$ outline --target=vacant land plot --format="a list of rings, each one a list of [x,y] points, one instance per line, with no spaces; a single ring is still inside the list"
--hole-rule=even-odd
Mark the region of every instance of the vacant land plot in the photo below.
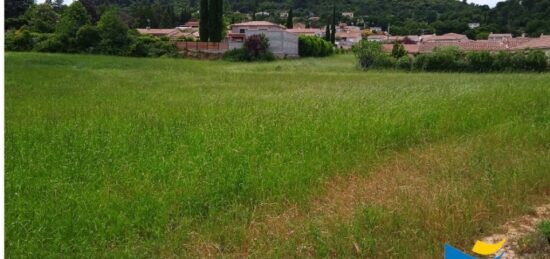
[[[267,257],[307,256],[440,258],[444,241],[468,251],[475,239],[489,235],[509,219],[529,212],[533,206],[549,202],[550,193],[550,74],[418,74],[357,71],[351,56],[254,64],[244,64],[167,59],[137,59],[112,57],[7,53],[6,60],[6,249],[8,257],[184,257],[188,256]]]

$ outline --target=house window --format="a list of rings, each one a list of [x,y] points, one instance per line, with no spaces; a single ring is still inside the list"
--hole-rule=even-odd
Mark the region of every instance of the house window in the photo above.
[[[240,33],[243,34],[245,33],[245,29],[240,29]]]

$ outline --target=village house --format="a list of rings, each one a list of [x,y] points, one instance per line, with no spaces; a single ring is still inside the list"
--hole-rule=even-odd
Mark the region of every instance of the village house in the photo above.
[[[158,37],[165,37],[169,38],[173,40],[185,38],[191,38],[195,39],[198,35],[198,30],[193,29],[189,28],[180,28],[162,29],[140,28],[136,29],[140,34],[153,36]]]
[[[468,23],[468,27],[471,29],[475,29],[479,27],[480,27],[480,23],[476,22],[471,22],[473,23]]]
[[[316,22],[320,20],[320,17],[316,16],[311,16],[313,17],[309,17],[308,20],[311,22]]]
[[[454,33],[446,33],[448,34],[438,35],[435,34],[431,35],[425,35],[421,36],[420,41],[423,42],[465,42],[470,41],[466,35]]]
[[[317,28],[294,28],[292,29],[287,29],[286,31],[294,34],[300,36],[312,36],[323,37],[325,33],[326,32],[322,30]]]
[[[270,15],[270,13],[268,12],[263,11],[261,12],[256,12],[255,15],[256,17],[261,16],[269,17]]]
[[[180,27],[194,28],[198,29],[199,27],[199,21],[190,21],[186,22],[183,26]]]
[[[523,43],[519,45],[512,48],[512,50],[516,50],[533,49],[541,50],[545,52],[547,56],[550,56],[550,37],[548,36],[541,35],[539,38],[535,38],[529,41]]]
[[[343,12],[342,15],[343,17],[347,17],[351,19],[355,18],[354,17],[354,13],[352,12]]]
[[[501,41],[514,38],[513,37],[512,34],[498,34],[490,33],[488,37],[488,40],[495,41]]]
[[[298,35],[287,31],[286,27],[266,21],[252,21],[248,22],[240,23],[230,25],[230,29],[227,38],[229,46],[228,48],[231,49],[241,48],[246,38],[255,35],[265,35],[269,40],[269,50],[276,56],[281,58],[286,57],[298,57]]]
[[[516,38],[498,35],[490,40],[481,40],[473,41],[475,40],[461,41],[431,41],[425,42],[421,41],[416,44],[403,44],[407,52],[408,53],[413,55],[432,52],[439,47],[456,47],[466,52],[485,51],[493,52],[506,51],[517,51],[529,49],[536,49],[544,51],[548,55],[550,55],[550,37],[542,35],[538,38],[518,37]],[[393,48],[393,44],[384,44],[383,50],[390,53]],[[409,37],[410,36],[405,36],[403,42]]]

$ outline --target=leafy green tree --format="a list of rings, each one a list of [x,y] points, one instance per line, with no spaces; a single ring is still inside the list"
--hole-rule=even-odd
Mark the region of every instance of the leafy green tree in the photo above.
[[[223,20],[223,0],[210,0],[209,7],[209,37],[210,41],[215,42],[220,42],[223,38],[223,29],[224,25]]]
[[[293,27],[293,8],[289,8],[291,9],[289,10],[287,19],[286,23],[286,27],[290,29],[294,28]]]
[[[103,14],[98,22],[97,26],[98,32],[101,38],[99,46],[102,53],[107,54],[124,55],[129,42],[128,32],[128,28],[127,24],[120,19],[119,12],[117,8],[112,8]]]
[[[77,32],[82,26],[87,25],[91,23],[91,18],[88,14],[85,8],[80,1],[74,1],[63,13],[61,17],[55,32],[61,43],[63,45],[66,47],[66,51],[70,52],[75,51],[76,45],[75,39]]]
[[[333,45],[335,44],[336,40],[336,25],[337,21],[336,14],[336,6],[337,5],[333,4],[333,8],[331,30],[331,36],[330,40]]]
[[[200,41],[205,42],[209,41],[209,1],[207,0],[200,0],[200,18],[199,27]]]
[[[36,5],[32,7],[27,11],[25,15],[28,22],[29,29],[34,32],[43,33],[50,33],[54,32],[59,18],[59,16],[53,9],[50,5],[46,4],[39,4],[41,5]]]
[[[395,42],[397,43],[394,43],[391,54],[394,58],[398,59],[402,57],[407,55],[407,51],[405,49],[404,45],[401,43]]]
[[[79,29],[76,36],[76,42],[80,50],[86,52],[94,52],[94,48],[101,42],[101,37],[99,31],[99,30],[96,26],[90,25],[85,25]]]
[[[324,37],[326,41],[331,42],[331,34],[330,23],[327,23],[327,24],[325,28],[325,37]]]
[[[359,62],[359,64],[362,68],[367,69],[372,66],[382,53],[382,44],[378,42],[369,41],[365,39],[359,42],[358,44],[354,45],[352,49]]]
[[[7,0],[4,2],[5,12],[5,18],[15,18],[25,13],[26,10],[33,5],[34,1],[32,0]]]

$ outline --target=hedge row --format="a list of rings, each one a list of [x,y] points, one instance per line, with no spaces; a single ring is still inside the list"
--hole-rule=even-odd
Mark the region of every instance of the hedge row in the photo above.
[[[7,31],[5,37],[5,49],[9,51],[27,51],[50,52],[79,53],[88,53],[114,55],[146,57],[171,56],[177,56],[176,45],[167,38],[159,38],[141,35],[135,30],[130,30],[121,18],[117,9],[108,9],[101,17],[97,24],[93,24],[91,18],[84,7],[79,1],[75,1],[65,10],[58,23],[54,24],[47,30],[39,29],[31,24],[26,25],[16,31]],[[49,10],[47,5],[39,5],[42,9]]]
[[[358,59],[361,67],[365,69],[376,68],[391,69],[395,68],[400,70],[415,71],[465,72],[512,72],[516,71],[523,72],[542,72],[550,70],[550,58],[543,51],[537,50],[527,50],[515,52],[505,52],[491,53],[487,51],[479,52],[469,52],[467,53],[456,47],[436,48],[432,53],[422,54],[415,57],[405,56],[396,58],[389,54],[383,53],[381,45],[378,43],[364,41],[354,47],[354,52]]]
[[[331,43],[319,37],[313,36],[300,36],[298,40],[298,45],[299,55],[302,57],[323,57],[332,55],[334,53],[333,46]]]

